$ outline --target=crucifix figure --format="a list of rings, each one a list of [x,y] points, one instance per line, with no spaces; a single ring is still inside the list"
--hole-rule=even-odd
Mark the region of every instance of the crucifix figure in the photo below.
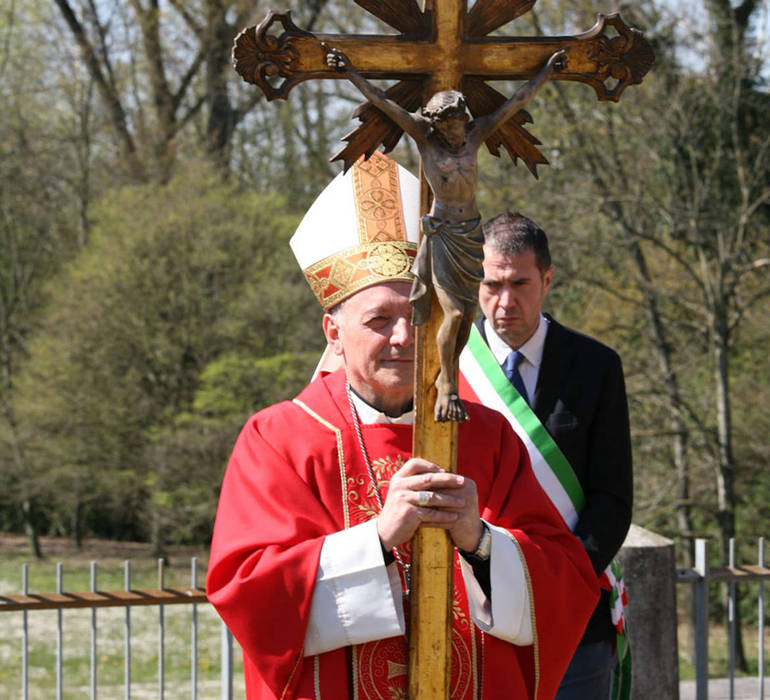
[[[483,242],[480,213],[476,201],[477,151],[493,132],[526,105],[552,73],[566,68],[565,50],[561,49],[552,55],[538,73],[493,112],[469,121],[465,97],[456,90],[440,91],[433,95],[421,110],[410,113],[360,74],[343,52],[324,43],[327,64],[344,73],[366,98],[413,138],[418,148],[425,177],[433,194],[431,210],[421,218],[422,239],[413,270],[415,278],[410,299],[413,305],[413,325],[422,325],[429,319],[432,289],[444,314],[436,335],[440,369],[436,382],[436,398],[434,416],[436,421],[465,421],[469,416],[458,395],[457,381],[459,356],[467,341],[476,311],[479,285],[482,277]]]
[[[628,86],[640,83],[654,61],[653,49],[640,32],[628,27],[618,15],[600,16],[592,29],[574,36],[489,36],[493,32],[529,11],[537,0],[476,0],[469,11],[467,0],[356,0],[357,4],[396,30],[394,35],[314,35],[295,26],[289,14],[270,12],[258,26],[248,27],[236,39],[233,51],[234,66],[243,79],[260,87],[268,99],[286,99],[292,87],[308,79],[352,79],[351,71],[340,71],[336,60],[329,65],[324,43],[344,53],[361,78],[396,81],[383,92],[388,101],[412,116],[437,93],[460,90],[474,122],[489,125],[493,115],[507,102],[506,97],[487,84],[491,80],[539,80],[538,75],[547,68],[550,79],[583,82],[594,88],[599,99],[617,101]],[[433,528],[419,528],[412,542],[412,590],[410,616],[408,697],[413,700],[448,698],[453,548],[444,531]],[[434,312],[416,332],[415,411],[412,453],[454,471],[457,458],[457,420],[435,421],[436,380],[442,369],[434,351],[441,321]],[[436,129],[450,140],[463,135],[469,154],[467,175],[456,178],[472,202],[476,151],[483,141],[494,156],[504,148],[515,163],[519,158],[535,176],[538,165],[547,163],[534,136],[523,127],[531,118],[524,109],[505,111],[509,119],[497,121],[481,140],[474,135],[470,144],[464,119],[448,120]],[[361,123],[343,139],[347,145],[333,158],[342,160],[346,169],[381,146],[385,152],[392,150],[411,121],[400,122],[380,106],[366,102],[354,113]],[[442,151],[429,148],[430,137],[419,131],[427,146],[421,149],[423,168],[421,214],[428,215],[426,237],[435,236],[432,221],[473,221],[478,214],[473,203],[467,216],[461,212],[450,189],[440,187]],[[568,64],[559,70],[549,61],[562,49],[569,57]],[[439,417],[464,417],[461,408],[440,407]],[[431,213],[429,179],[436,181],[434,209]],[[454,179],[460,159],[449,165]],[[440,310],[439,301],[433,301],[434,311]]]

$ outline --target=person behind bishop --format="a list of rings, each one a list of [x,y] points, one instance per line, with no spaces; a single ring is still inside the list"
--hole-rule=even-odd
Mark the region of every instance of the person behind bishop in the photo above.
[[[586,499],[572,530],[586,549],[598,577],[602,575],[622,545],[631,522],[633,495],[632,455],[628,407],[621,359],[617,352],[597,340],[568,328],[541,310],[555,275],[546,234],[536,222],[517,212],[503,212],[484,223],[484,277],[478,294],[483,315],[476,321],[479,332],[514,387],[531,407],[536,421],[540,421],[573,472]],[[603,700],[609,696],[618,632],[618,605],[606,586],[556,695],[556,700]]]
[[[500,415],[475,403],[468,406],[470,420],[459,426],[457,475],[411,454],[414,342],[409,295],[417,234],[419,187],[417,179],[378,151],[333,180],[308,211],[290,244],[324,311],[323,328],[330,350],[344,365],[334,373],[321,372],[295,399],[266,408],[249,419],[236,442],[222,485],[207,576],[207,595],[243,649],[246,692],[249,700],[275,698],[405,698],[407,683],[410,542],[418,527],[445,528],[455,548],[451,699],[552,698],[599,594],[588,557],[535,480],[525,448]]]

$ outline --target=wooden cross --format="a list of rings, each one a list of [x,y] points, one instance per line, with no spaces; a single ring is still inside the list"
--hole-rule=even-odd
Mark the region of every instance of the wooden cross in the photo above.
[[[246,81],[258,85],[269,100],[286,98],[291,88],[303,81],[318,78],[345,79],[344,75],[326,66],[323,42],[343,50],[364,77],[398,80],[385,94],[412,112],[431,95],[443,89],[461,89],[474,117],[490,113],[506,99],[484,81],[499,79],[526,80],[534,76],[553,52],[564,47],[568,53],[568,68],[551,79],[583,82],[593,86],[599,99],[617,101],[627,86],[641,82],[654,60],[652,49],[642,33],[628,27],[618,15],[600,16],[592,29],[575,36],[535,37],[489,37],[485,35],[530,10],[536,0],[477,0],[470,12],[466,12],[467,0],[426,0],[422,11],[414,0],[355,0],[358,4],[402,33],[397,35],[314,35],[295,26],[289,14],[269,13],[259,25],[247,28],[236,38],[233,53],[234,68]],[[364,123],[344,139],[350,144],[335,157],[344,160],[346,169],[362,154],[369,154],[381,144],[388,153],[400,138],[401,130],[373,106],[364,104],[355,115]],[[548,163],[536,148],[537,140],[520,126],[530,117],[520,113],[486,141],[491,153],[498,155],[501,144],[513,159],[521,158],[535,175],[536,165]],[[271,33],[277,24],[284,30],[276,36]]]
[[[357,4],[400,32],[393,35],[314,35],[295,26],[288,14],[269,13],[259,25],[246,29],[236,38],[233,53],[234,66],[243,79],[259,86],[269,100],[285,99],[293,86],[305,80],[320,78],[342,79],[346,76],[327,66],[325,43],[344,51],[358,71],[366,77],[397,80],[385,94],[412,113],[438,90],[461,89],[474,118],[493,112],[507,98],[486,84],[486,80],[527,80],[533,77],[556,50],[567,49],[567,69],[552,75],[552,79],[577,81],[592,85],[599,99],[617,101],[627,86],[641,82],[654,60],[652,49],[641,33],[628,27],[618,15],[600,16],[592,29],[575,36],[539,37],[488,37],[489,33],[529,11],[536,0],[477,0],[469,12],[466,0],[424,0],[422,9],[415,0],[356,0]],[[452,583],[453,549],[444,530],[420,528],[412,544],[412,586],[408,694],[409,700],[434,700],[449,697],[450,679]],[[452,470],[456,468],[457,430],[456,423],[436,423],[433,418],[438,360],[433,350],[441,313],[434,298],[432,317],[416,334],[414,453]],[[346,168],[381,145],[387,153],[401,137],[401,129],[375,107],[365,102],[355,113],[362,123],[343,139],[348,143],[334,158],[343,160]],[[537,148],[538,140],[522,127],[531,117],[522,110],[487,139],[486,145],[495,156],[503,146],[515,162],[519,157],[536,176],[536,166],[548,162]],[[430,192],[423,176],[421,188],[421,213],[429,211]],[[277,35],[271,33],[278,24],[283,30]]]

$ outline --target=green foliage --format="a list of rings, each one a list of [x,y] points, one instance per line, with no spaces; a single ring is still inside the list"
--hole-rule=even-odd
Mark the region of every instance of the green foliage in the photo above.
[[[199,386],[189,412],[178,414],[171,425],[152,431],[145,456],[154,467],[145,480],[157,528],[169,542],[206,542],[211,532],[218,495],[218,488],[227,458],[239,431],[248,416],[263,407],[296,395],[307,382],[319,357],[319,351],[301,353],[285,353],[270,357],[256,358],[252,355],[225,354],[209,363],[199,377]]]
[[[196,413],[213,418],[235,418],[241,420],[250,413],[295,395],[307,382],[320,357],[317,351],[285,353],[270,357],[260,358],[234,353],[224,355],[209,364],[201,375],[199,388],[193,406]]]
[[[304,309],[313,302],[288,253],[287,239],[297,222],[279,197],[244,193],[200,168],[193,168],[164,187],[125,187],[112,192],[97,209],[90,245],[51,285],[52,302],[43,328],[30,347],[30,358],[22,384],[24,428],[37,471],[47,474],[55,509],[75,510],[85,504],[106,518],[98,529],[117,537],[153,536],[160,545],[162,530],[171,540],[202,537],[213,513],[212,503],[226,453],[232,443],[232,417],[226,410],[215,417],[190,415],[206,367],[234,353],[255,358],[273,356],[299,340],[320,347],[321,333],[311,329]],[[172,533],[160,514],[176,510],[181,529]],[[281,360],[261,370],[280,369]],[[231,375],[234,387],[246,384]]]

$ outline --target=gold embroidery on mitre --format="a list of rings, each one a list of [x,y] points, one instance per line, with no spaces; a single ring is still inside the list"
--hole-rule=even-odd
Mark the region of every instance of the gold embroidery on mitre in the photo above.
[[[387,242],[375,242],[365,243],[325,258],[304,270],[307,281],[323,309],[327,310],[357,291],[365,287],[382,282],[399,280],[412,281],[411,266],[417,250],[416,244],[403,240],[392,240]]]
[[[367,266],[373,274],[378,274],[384,277],[389,277],[400,276],[411,268],[411,260],[405,251],[397,245],[393,243],[380,243],[373,248],[367,255]]]
[[[353,166],[353,184],[360,244],[378,241],[405,241],[407,237],[402,207],[398,168],[397,164],[376,150],[367,161],[362,159]]]

